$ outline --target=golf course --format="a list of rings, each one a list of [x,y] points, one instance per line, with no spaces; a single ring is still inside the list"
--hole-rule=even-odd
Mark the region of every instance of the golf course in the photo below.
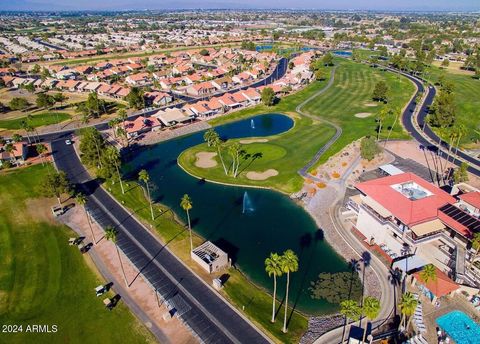
[[[465,134],[460,139],[460,144],[466,148],[474,148],[474,144],[480,139],[480,80],[474,78],[470,75],[455,73],[448,69],[443,69],[432,65],[428,70],[427,79],[434,83],[438,83],[439,79],[443,75],[445,81],[450,82],[453,86],[453,93],[455,97],[456,115],[456,123],[463,125],[466,130]],[[433,128],[435,132],[448,142],[449,140],[448,136],[451,128],[439,129],[441,128]]]
[[[383,108],[387,106],[394,111],[383,120],[380,138],[387,138],[390,132],[390,139],[408,138],[396,117],[415,92],[415,87],[408,79],[389,72],[345,59],[335,58],[336,67],[333,85],[304,105],[302,111],[312,116],[306,117],[296,113],[296,107],[310,97],[326,87],[331,76],[332,67],[324,67],[325,80],[316,81],[298,93],[282,99],[277,105],[270,107],[261,105],[210,121],[215,126],[229,121],[247,118],[260,113],[271,112],[288,114],[295,122],[294,128],[285,133],[265,138],[264,142],[242,144],[241,140],[226,142],[227,146],[234,142],[239,142],[244,152],[237,177],[226,175],[218,154],[212,157],[216,164],[208,168],[198,167],[198,153],[207,152],[216,153],[215,148],[202,144],[185,150],[177,160],[184,170],[197,177],[228,184],[251,185],[271,188],[287,193],[298,191],[303,183],[303,179],[297,173],[335,133],[335,128],[324,120],[335,123],[342,128],[342,135],[325,153],[316,164],[321,164],[348,144],[364,136],[372,135],[377,136],[378,125],[377,116]],[[372,101],[372,94],[377,82],[383,80],[388,86],[388,104]],[[268,178],[249,178],[248,174],[253,172],[258,174],[270,170],[275,170]],[[226,150],[224,154],[226,167],[231,165],[231,158]]]
[[[15,333],[2,333],[0,343],[61,343],[112,342],[149,343],[154,341],[148,330],[139,323],[122,302],[112,311],[106,310],[101,299],[95,296],[94,289],[97,285],[104,283],[96,273],[91,262],[78,251],[77,247],[68,245],[68,238],[76,235],[70,229],[51,220],[49,206],[55,204],[55,200],[44,198],[38,188],[40,182],[53,166],[36,166],[0,173],[0,249],[2,253],[0,276],[0,322],[4,325],[23,326],[23,332]],[[33,324],[57,326],[57,333],[26,333],[27,326]]]

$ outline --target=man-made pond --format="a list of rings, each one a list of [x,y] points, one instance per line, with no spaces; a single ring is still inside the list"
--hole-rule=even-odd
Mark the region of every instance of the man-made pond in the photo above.
[[[336,55],[343,57],[350,57],[352,56],[352,52],[350,51],[334,51],[333,53]]]
[[[272,252],[282,253],[285,249],[293,249],[299,257],[299,271],[293,274],[291,279],[290,300],[299,310],[310,313],[332,312],[336,307],[322,300],[314,300],[310,298],[309,287],[311,281],[315,280],[320,272],[333,272],[346,271],[348,267],[345,261],[337,255],[325,241],[312,218],[286,195],[270,190],[227,186],[201,181],[185,173],[177,164],[177,158],[181,152],[190,147],[202,143],[204,131],[195,134],[147,147],[135,152],[125,165],[125,172],[132,175],[143,168],[147,169],[154,185],[153,199],[170,207],[181,217],[185,216],[179,205],[181,196],[188,192],[193,202],[193,208],[190,213],[194,230],[206,239],[212,241],[228,252],[234,262],[253,282],[272,291],[272,281],[264,271],[264,259]],[[230,138],[268,136],[278,134],[286,131],[293,127],[294,121],[285,115],[275,114],[267,114],[225,125],[215,128],[222,138]],[[279,278],[278,298],[283,299],[285,278]],[[246,192],[248,207],[244,212],[244,198]]]

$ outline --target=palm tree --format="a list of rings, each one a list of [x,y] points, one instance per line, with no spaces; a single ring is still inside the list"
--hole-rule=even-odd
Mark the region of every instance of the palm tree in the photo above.
[[[379,141],[379,137],[383,126],[383,123],[387,116],[388,116],[389,110],[387,106],[384,106],[380,111],[377,116],[378,127],[377,136],[377,141]]]
[[[467,131],[467,128],[461,123],[457,125],[457,140],[455,150],[455,154],[459,153],[458,152],[459,145],[460,141],[461,138],[466,135]]]
[[[111,128],[113,133],[114,138],[116,138],[116,128],[119,123],[119,120],[115,118],[111,120],[108,123],[109,128]]]
[[[120,184],[121,188],[122,194],[125,194],[125,192],[120,172],[120,167],[119,169],[120,161],[120,154],[118,150],[113,146],[109,146],[106,150],[105,155],[106,153],[107,160],[111,162],[115,167]]]
[[[125,121],[126,121],[128,117],[127,112],[125,109],[120,109],[118,112],[118,118],[122,123],[123,128],[125,129]]]
[[[87,200],[86,196],[82,193],[78,193],[75,198],[78,205],[82,206],[85,212],[85,213],[90,229],[95,246],[96,244],[96,240],[91,223],[88,211],[86,207]]]
[[[344,333],[343,331],[342,338],[342,343],[344,342],[344,338],[346,333],[349,333],[351,324],[350,326],[349,319],[353,321],[357,321],[359,319],[361,311],[360,307],[359,307],[357,302],[353,300],[345,300],[340,303],[341,309],[340,308],[340,313],[345,316]],[[347,323],[348,325],[348,330],[347,327]]]
[[[109,241],[113,242],[115,246],[120,264],[126,286],[129,287],[124,269],[119,250],[117,243],[117,238],[118,232],[115,228],[111,226],[107,226],[105,229],[105,238]]]
[[[187,215],[188,225],[190,236],[190,251],[194,250],[193,249],[192,233],[191,228],[191,223],[189,214],[189,210],[193,209],[192,208],[192,203],[190,198],[188,194],[184,194],[184,195],[181,199],[181,200],[180,204],[182,208],[186,213]]]
[[[37,154],[39,154],[42,160],[42,167],[44,164],[44,155],[47,151],[47,147],[43,144],[37,144],[36,147]]]
[[[276,253],[270,253],[269,257],[265,259],[265,270],[269,277],[273,276],[274,285],[273,294],[272,311],[272,315],[271,322],[274,323],[275,321],[276,299],[276,289],[277,287],[276,278],[281,276],[283,274],[282,265],[282,257]]]
[[[400,321],[400,326],[402,326],[406,329],[405,321],[407,317],[411,317],[413,315],[418,304],[418,301],[411,292],[407,292],[402,295],[402,297],[401,301],[399,305],[401,310],[402,316],[401,323]]]
[[[150,204],[151,216],[152,220],[154,220],[154,215],[152,201],[150,195],[149,185],[148,183],[150,179],[150,177],[147,171],[143,169],[139,172],[138,178],[139,176],[139,181],[142,181],[145,185],[146,186],[149,203]]]
[[[395,126],[401,114],[401,111],[397,108],[394,109],[392,109],[388,112],[393,115],[394,115],[394,121],[392,125],[389,130],[386,140],[384,144],[385,147]]]
[[[433,264],[429,264],[425,266],[424,266],[423,270],[420,272],[420,276],[425,284],[426,284],[430,281],[436,281],[437,277],[436,270],[435,266]]]
[[[369,296],[364,299],[363,304],[362,310],[368,320],[373,321],[378,316],[381,307],[380,302],[378,299],[374,297]],[[366,331],[367,333],[368,321],[365,325],[362,342],[365,343]]]
[[[218,134],[214,129],[210,129],[206,131],[204,135],[204,139],[209,147],[213,147],[217,149],[217,153],[221,161],[224,171],[225,175],[228,175],[228,172],[224,162],[223,157],[221,153],[221,150],[223,146],[223,143]]]
[[[478,255],[480,251],[480,232],[476,232],[478,233],[474,233],[471,241],[472,245],[472,249],[473,248],[477,251],[472,255],[470,264],[469,265],[469,269]]]
[[[290,280],[289,277],[291,272],[296,272],[298,269],[298,258],[296,254],[292,250],[288,249],[283,254],[281,258],[281,268],[283,272],[287,274],[286,290],[285,307],[284,322],[282,331],[285,333],[287,332],[287,318],[288,302],[289,284]]]
[[[16,147],[11,143],[9,143],[4,146],[5,153],[6,152],[7,152],[9,156],[9,158],[10,156],[16,165],[16,158],[14,152],[15,150],[16,152]]]
[[[16,143],[20,142],[24,139],[23,138],[22,136],[18,134],[14,134],[12,137],[12,141]]]
[[[402,280],[402,274],[400,268],[395,268],[397,269],[390,269],[388,277],[388,279],[393,288],[394,300],[396,301],[397,299],[397,292],[398,288],[401,284]],[[398,302],[394,302],[394,313],[395,317],[397,313],[397,303]]]
[[[21,124],[22,129],[24,129],[26,133],[27,137],[28,143],[31,144],[30,133],[27,129],[29,127],[26,121],[22,121]]]

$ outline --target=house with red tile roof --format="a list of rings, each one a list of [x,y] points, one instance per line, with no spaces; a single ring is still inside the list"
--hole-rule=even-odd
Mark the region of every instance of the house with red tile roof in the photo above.
[[[184,110],[188,113],[189,110],[194,116],[199,117],[207,117],[216,113],[214,111],[208,107],[208,102],[206,101],[200,101],[195,103],[186,105],[184,106]]]
[[[217,90],[217,87],[209,81],[205,81],[194,85],[192,85],[186,88],[186,93],[190,94],[191,95],[198,96],[211,94]]]
[[[246,90],[241,91],[244,96],[253,104],[256,104],[260,102],[261,98],[261,94],[254,88],[249,88]]]
[[[164,106],[172,102],[173,101],[173,97],[169,94],[164,92],[154,91],[152,92],[146,92],[144,95],[147,105],[151,105],[152,104],[158,106]]]
[[[12,144],[13,151],[8,152],[6,148],[7,144],[0,144],[0,167],[6,160],[17,165],[24,163],[27,158],[28,148],[25,142],[17,142]]]
[[[125,121],[125,129],[127,133],[128,137],[132,138],[136,137],[141,134],[153,130],[157,130],[161,128],[161,124],[159,120],[155,117],[148,117],[140,116],[132,121]]]
[[[146,86],[151,84],[151,79],[149,73],[144,72],[146,73],[141,73],[130,75],[125,79],[126,83],[127,83],[133,86]]]

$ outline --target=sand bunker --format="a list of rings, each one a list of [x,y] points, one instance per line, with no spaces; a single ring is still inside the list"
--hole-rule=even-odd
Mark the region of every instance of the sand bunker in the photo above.
[[[372,115],[372,113],[362,112],[364,113],[358,113],[354,115],[355,117],[360,118],[366,118]]]
[[[259,143],[264,143],[270,141],[267,139],[246,139],[238,141],[242,144]]]
[[[379,104],[371,102],[366,103],[364,105],[368,107],[375,107],[379,105]]]
[[[214,167],[218,164],[217,163],[214,159],[215,156],[217,156],[217,153],[213,152],[199,152],[195,155],[197,159],[195,163],[195,166],[202,168],[210,168]]]
[[[274,169],[269,169],[263,172],[259,172],[251,171],[246,174],[246,177],[251,180],[265,180],[271,177],[276,176],[278,175],[278,171]]]

